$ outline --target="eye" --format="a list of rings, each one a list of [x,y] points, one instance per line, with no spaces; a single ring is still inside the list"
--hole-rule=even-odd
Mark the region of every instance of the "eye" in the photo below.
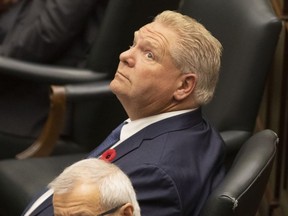
[[[154,59],[154,54],[152,52],[148,52],[144,55],[149,59],[153,59],[152,60]]]

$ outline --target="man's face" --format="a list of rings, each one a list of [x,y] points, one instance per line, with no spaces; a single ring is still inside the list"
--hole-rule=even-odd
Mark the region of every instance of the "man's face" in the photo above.
[[[161,24],[156,22],[151,23],[146,25],[139,30],[135,32],[134,41],[130,49],[120,54],[120,62],[115,76],[110,85],[111,89],[117,96],[124,106],[126,105],[133,109],[138,109],[142,111],[142,117],[144,117],[168,111],[173,107],[173,95],[179,84],[182,73],[174,66],[170,53],[170,49],[172,45],[176,43],[177,35],[171,30]]]

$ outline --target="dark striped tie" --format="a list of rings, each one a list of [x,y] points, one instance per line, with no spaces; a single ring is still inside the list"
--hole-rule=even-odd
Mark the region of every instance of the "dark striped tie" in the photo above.
[[[88,158],[95,157],[97,157],[106,150],[108,149],[114,144],[118,141],[119,141],[120,137],[121,130],[124,124],[128,123],[126,122],[122,122],[118,127],[114,129],[108,137],[95,149],[89,154]]]

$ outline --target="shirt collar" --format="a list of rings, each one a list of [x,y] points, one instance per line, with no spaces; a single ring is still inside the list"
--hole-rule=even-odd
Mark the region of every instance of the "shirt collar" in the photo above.
[[[198,108],[194,109],[191,109],[175,111],[163,113],[157,115],[151,116],[145,118],[139,119],[132,121],[129,119],[126,120],[127,124],[125,124],[122,128],[120,136],[120,142],[121,142],[127,139],[141,130],[147,126],[151,125],[152,124],[161,120],[185,113],[190,112],[197,109]]]

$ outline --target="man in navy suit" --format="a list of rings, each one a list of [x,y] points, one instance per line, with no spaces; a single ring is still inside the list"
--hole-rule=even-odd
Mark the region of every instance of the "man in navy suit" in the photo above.
[[[224,167],[222,162],[224,153],[224,145],[220,136],[202,116],[200,107],[211,99],[217,82],[220,65],[222,46],[203,26],[191,18],[172,11],[165,11],[156,17],[153,22],[148,24],[136,31],[132,47],[120,55],[120,62],[115,76],[110,85],[111,89],[121,102],[129,117],[121,131],[120,140],[113,145],[109,147],[108,151],[97,152],[97,147],[89,156],[105,156],[110,151],[109,160],[119,166],[130,178],[135,189],[140,206],[142,216],[199,216],[202,207],[209,194],[224,176]],[[28,207],[25,215],[53,215],[53,208],[51,204],[51,197],[54,191],[48,191]]]

